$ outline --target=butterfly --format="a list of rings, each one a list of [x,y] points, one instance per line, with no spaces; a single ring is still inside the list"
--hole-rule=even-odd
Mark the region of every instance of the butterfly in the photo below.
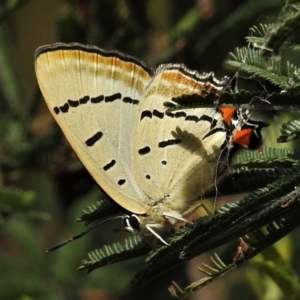
[[[35,69],[38,83],[49,109],[78,157],[99,185],[114,201],[129,213],[124,216],[127,231],[138,231],[143,235],[152,234],[165,243],[158,233],[164,229],[175,226],[178,222],[186,221],[186,216],[198,207],[206,192],[213,189],[224,173],[228,162],[228,154],[234,143],[246,146],[252,144],[252,148],[258,147],[262,141],[261,130],[265,125],[261,122],[252,122],[247,111],[231,108],[196,108],[168,111],[164,104],[179,96],[199,94],[204,90],[219,92],[222,88],[211,82],[207,74],[201,75],[196,71],[190,70],[181,64],[162,64],[155,71],[138,59],[123,53],[75,43],[70,44],[58,43],[38,48],[35,55]],[[240,115],[245,115],[247,122],[240,123]]]

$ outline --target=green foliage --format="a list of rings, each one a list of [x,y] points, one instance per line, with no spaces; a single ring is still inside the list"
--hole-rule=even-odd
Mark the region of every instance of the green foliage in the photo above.
[[[2,25],[0,31],[0,106],[0,192],[1,230],[0,269],[5,271],[0,276],[0,299],[85,299],[92,290],[111,299],[118,296],[130,299],[167,299],[167,286],[171,280],[180,280],[184,277],[182,267],[178,273],[173,268],[182,266],[185,261],[212,250],[222,254],[214,258],[213,267],[202,265],[201,271],[206,277],[181,289],[187,282],[172,285],[172,294],[182,298],[212,282],[233,270],[250,260],[255,260],[252,266],[269,275],[278,285],[285,298],[299,298],[298,276],[271,246],[299,226],[299,154],[297,144],[299,136],[299,116],[290,114],[277,135],[278,142],[294,141],[294,145],[286,144],[280,149],[275,143],[258,151],[241,150],[232,160],[227,173],[218,187],[204,196],[215,199],[217,190],[219,196],[250,192],[247,196],[239,196],[239,201],[225,204],[212,215],[206,216],[173,232],[166,232],[164,238],[170,244],[153,249],[140,237],[120,233],[112,235],[113,229],[123,224],[106,224],[97,231],[45,258],[44,249],[79,230],[75,219],[88,225],[97,220],[119,213],[119,209],[100,192],[64,140],[56,125],[50,126],[47,120],[51,120],[41,107],[43,102],[35,82],[25,90],[32,96],[25,99],[18,67],[22,57],[14,55],[14,41],[9,19],[26,1],[6,1],[1,5],[0,18]],[[299,1],[243,1],[239,7],[223,0],[207,1],[209,7],[201,7],[187,1],[125,1],[95,0],[89,1],[66,1],[59,11],[56,25],[58,41],[90,43],[106,48],[115,48],[148,61],[155,67],[160,63],[171,62],[185,63],[188,67],[223,75],[233,69],[232,78],[239,81],[235,90],[228,81],[223,90],[179,97],[166,104],[172,112],[182,108],[223,106],[244,107],[254,112],[284,109],[296,111],[299,107],[300,86],[298,53]],[[234,293],[226,299],[241,299],[232,282],[226,285],[226,291]],[[89,274],[75,271],[88,251],[88,257],[78,268],[90,272],[107,265],[117,263]],[[140,291],[128,292],[129,280],[138,272],[132,285],[141,287]],[[223,69],[223,60],[234,47],[245,44],[244,35],[248,47],[238,47],[230,56]],[[253,258],[267,248],[261,262]],[[295,238],[293,245],[295,253],[300,250]],[[54,217],[48,224],[44,222],[50,214]],[[129,259],[143,256],[147,259],[135,261]],[[257,299],[265,299],[265,295],[256,293]],[[272,123],[269,130],[276,131],[276,124]],[[147,283],[154,278],[159,278],[153,284]],[[265,286],[265,282],[259,281],[259,285]],[[290,254],[296,262],[297,257]],[[264,24],[269,19],[272,23]],[[252,284],[248,283],[242,289]]]
[[[145,255],[152,248],[147,243],[138,236],[134,236],[127,239],[125,244],[123,246],[119,243],[115,243],[109,246],[104,246],[103,248],[95,250],[88,254],[89,260],[84,260],[78,270],[88,270],[88,274],[89,273],[96,269],[106,265],[129,259],[139,257],[137,256]]]
[[[261,56],[260,50],[251,49],[244,47],[237,49],[235,54],[231,54],[231,60],[227,62],[229,66],[233,67],[263,78],[278,86],[282,89],[289,90],[295,90],[295,92],[298,92],[299,78],[298,74],[299,70],[298,67],[293,65],[288,62],[286,64],[286,72],[283,73],[283,70],[281,66],[282,62],[274,58],[267,60]]]
[[[288,122],[283,124],[282,125],[281,132],[281,136],[279,136],[277,141],[280,142],[287,142],[295,140],[299,138],[300,129],[300,125],[299,120],[292,120]]]
[[[29,191],[25,192],[11,188],[2,188],[0,191],[0,195],[1,203],[0,203],[2,212],[3,211],[14,211],[19,210],[21,211],[31,206],[35,197],[34,193]]]
[[[117,207],[112,204],[111,202],[104,200],[98,200],[96,204],[94,204],[88,205],[88,207],[82,211],[82,215],[76,220],[79,222],[85,222],[85,226],[93,222],[94,221],[107,217],[114,214],[118,213],[118,211]]]

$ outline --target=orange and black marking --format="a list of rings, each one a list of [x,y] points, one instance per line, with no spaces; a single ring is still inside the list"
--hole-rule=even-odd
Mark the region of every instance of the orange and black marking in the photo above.
[[[225,107],[216,109],[222,114],[224,124],[226,125],[228,132],[228,136],[230,140],[230,143],[244,147],[254,150],[259,148],[263,142],[263,137],[261,132],[262,128],[269,126],[269,124],[264,122],[250,119],[250,114],[249,110],[245,109],[240,109],[234,108]]]

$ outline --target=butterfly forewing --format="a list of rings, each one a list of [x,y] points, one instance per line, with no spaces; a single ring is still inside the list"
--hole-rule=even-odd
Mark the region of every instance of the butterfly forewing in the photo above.
[[[37,77],[41,90],[49,108],[75,152],[99,185],[120,205],[132,212],[141,214],[145,212],[145,205],[143,201],[145,195],[133,176],[131,150],[131,142],[133,138],[135,124],[137,119],[138,108],[142,93],[145,86],[151,77],[151,69],[133,58],[117,52],[110,52],[93,47],[89,47],[76,44],[56,44],[37,49],[35,66]]]
[[[135,124],[135,137],[133,143],[132,157],[134,173],[138,183],[148,197],[148,204],[152,206],[163,199],[170,209],[181,211],[185,209],[195,200],[200,200],[206,191],[214,187],[217,174],[222,168],[217,168],[219,162],[226,159],[221,151],[226,141],[226,131],[220,117],[214,108],[203,108],[183,110],[167,113],[163,103],[184,94],[200,94],[205,87],[198,73],[187,70],[184,66],[172,64],[161,66],[145,90],[139,108],[139,117]]]

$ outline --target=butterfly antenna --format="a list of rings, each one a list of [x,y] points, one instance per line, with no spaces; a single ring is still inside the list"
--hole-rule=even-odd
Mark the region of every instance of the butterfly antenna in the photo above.
[[[58,249],[71,242],[85,235],[99,226],[109,221],[113,221],[115,220],[127,218],[129,216],[124,215],[122,216],[117,216],[106,219],[103,220],[85,229],[85,230],[78,234],[59,244],[47,250],[46,249],[46,253],[51,252]]]

